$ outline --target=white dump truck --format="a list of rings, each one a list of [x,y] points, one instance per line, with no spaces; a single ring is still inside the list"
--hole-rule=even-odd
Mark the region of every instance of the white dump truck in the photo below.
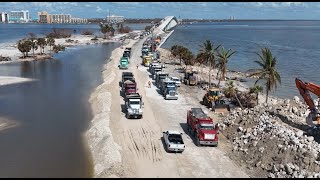
[[[142,96],[138,93],[134,93],[132,94],[126,95],[125,100],[125,104],[127,112],[126,113],[126,118],[130,119],[131,118],[137,118],[141,119],[143,116],[143,107],[144,103],[142,101]]]

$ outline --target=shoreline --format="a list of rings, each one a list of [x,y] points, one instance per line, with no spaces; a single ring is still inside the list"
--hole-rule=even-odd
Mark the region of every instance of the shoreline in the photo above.
[[[122,54],[123,46],[119,46],[119,47],[113,50],[110,57],[110,61],[108,61],[103,65],[102,72],[102,76],[103,82],[97,87],[93,90],[90,96],[89,100],[93,117],[91,121],[88,129],[85,134],[85,138],[88,146],[91,153],[92,162],[93,166],[93,177],[117,177],[114,173],[110,172],[114,168],[120,165],[122,161],[121,152],[120,154],[121,148],[115,141],[111,132],[111,127],[110,129],[111,121],[111,114],[112,96],[111,89],[110,85],[118,82],[114,82],[118,68],[117,67],[117,61]],[[124,45],[129,47],[139,40],[133,40],[129,39],[129,44]]]
[[[249,78],[245,72],[230,70],[228,68],[226,75],[227,80],[222,82],[221,80],[220,85],[224,87],[226,81],[233,81],[235,86],[238,90],[242,92],[249,91],[250,86],[248,82],[241,82],[240,80],[242,79]],[[175,57],[171,57],[171,53],[170,50],[163,48],[158,48],[159,52],[160,50],[161,58],[159,59],[164,59],[163,63],[164,63],[171,66],[176,66],[176,68],[183,68],[186,66],[184,65],[173,65],[169,63],[172,62],[176,62],[180,60],[173,58]],[[201,66],[193,65],[195,66],[188,66],[189,69],[190,67],[194,70],[198,72],[196,75],[199,78],[207,82],[209,77],[209,69],[203,65]],[[277,103],[280,99],[280,101],[284,101],[287,99],[293,100],[292,99],[296,96],[292,96],[291,98],[285,98],[273,95],[272,96],[269,92],[268,104],[272,104]],[[218,80],[214,79],[217,73],[217,69],[213,69],[211,73],[211,78],[212,76],[211,83],[212,83],[218,84]],[[265,103],[266,94],[266,92],[259,93],[259,104],[261,104]],[[249,79],[255,80],[256,78],[257,77],[253,77]]]
[[[11,58],[11,61],[0,61],[0,65],[3,64],[20,62],[27,61],[32,61],[49,59],[53,57],[55,53],[49,49],[51,48],[47,46],[46,46],[44,50],[45,51],[43,55],[39,55],[39,49],[35,51],[35,57],[32,57],[33,53],[32,49],[29,53],[29,56],[25,58],[19,58],[23,55],[22,54],[18,49],[16,43],[9,43],[11,44],[5,43],[1,43],[0,46],[0,56],[7,57]],[[122,34],[118,34],[113,37],[110,39],[97,38],[99,39],[94,41],[90,40],[96,36],[97,35],[72,35],[71,37],[67,38],[63,38],[55,39],[55,44],[65,46],[66,48],[71,47],[85,45],[98,44],[112,42],[119,42],[120,38],[125,36],[129,33],[126,33]],[[75,40],[72,42],[67,42],[65,41],[69,39]],[[61,52],[63,51],[58,51]]]

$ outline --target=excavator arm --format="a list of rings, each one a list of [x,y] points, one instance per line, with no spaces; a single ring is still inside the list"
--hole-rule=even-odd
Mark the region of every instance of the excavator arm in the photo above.
[[[301,95],[305,101],[311,111],[313,119],[314,121],[315,119],[318,123],[319,126],[320,122],[320,116],[318,108],[316,107],[314,102],[310,94],[310,92],[311,92],[316,95],[320,98],[320,86],[313,83],[308,82],[304,82],[301,80],[297,78],[295,80],[297,88],[298,88]]]

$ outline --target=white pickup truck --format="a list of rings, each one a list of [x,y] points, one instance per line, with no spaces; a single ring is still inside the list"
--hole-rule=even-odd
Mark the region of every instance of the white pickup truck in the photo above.
[[[176,131],[169,130],[165,132],[163,132],[163,138],[166,145],[167,151],[172,152],[178,152],[182,153],[184,151],[185,147],[184,141],[183,141],[182,137],[182,133],[180,133]]]

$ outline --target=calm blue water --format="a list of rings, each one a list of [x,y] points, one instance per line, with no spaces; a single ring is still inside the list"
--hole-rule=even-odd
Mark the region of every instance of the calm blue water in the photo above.
[[[80,34],[82,31],[87,30],[94,32],[94,34],[99,35],[100,33],[100,28],[98,24],[77,24],[79,25],[71,24],[1,24],[0,22],[0,44],[3,43],[12,43],[16,42],[20,39],[27,37],[28,33],[32,32],[33,33],[37,34],[39,36],[43,36],[47,34],[49,32],[51,32],[52,28],[61,28],[70,29],[73,33],[74,28],[76,30],[76,34]],[[148,24],[140,23],[142,24],[124,24],[124,26],[129,26],[131,29],[136,30],[141,30],[145,28]]]
[[[224,22],[200,23],[189,25],[182,25],[177,27],[172,35],[162,47],[168,49],[175,44],[186,46],[194,53],[198,53],[200,46],[208,39],[216,45],[221,44],[228,49],[230,48],[238,52],[230,58],[228,68],[234,70],[245,71],[251,68],[256,68],[257,64],[253,61],[258,60],[258,56],[253,52],[260,52],[261,47],[269,47],[277,60],[277,68],[282,78],[282,85],[272,94],[282,97],[291,98],[295,95],[300,95],[295,85],[294,78],[299,77],[305,81],[309,81],[320,84],[320,77],[319,73],[320,65],[320,21],[247,21],[245,22]]]

